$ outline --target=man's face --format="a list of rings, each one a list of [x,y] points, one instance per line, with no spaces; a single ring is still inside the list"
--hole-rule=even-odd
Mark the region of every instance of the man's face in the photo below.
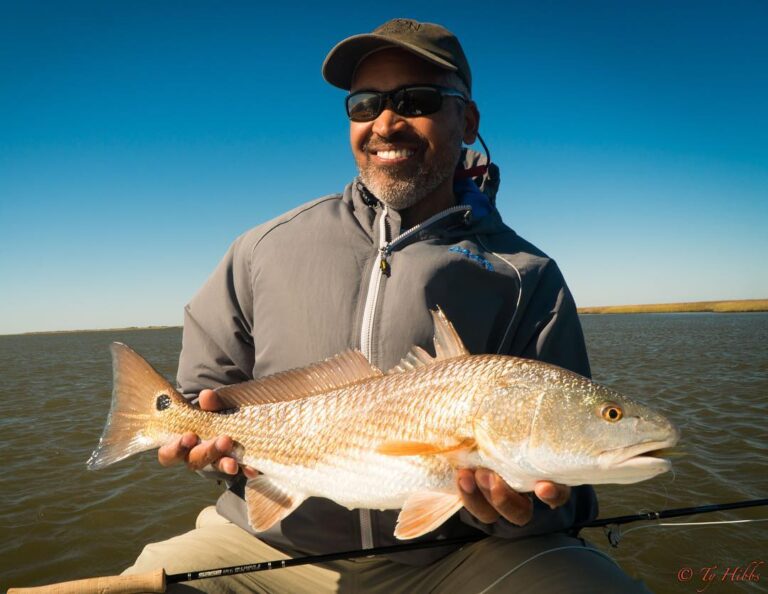
[[[445,97],[441,109],[436,113],[424,116],[408,117],[398,115],[387,106],[375,120],[368,122],[350,122],[350,143],[362,180],[371,192],[384,203],[398,210],[408,208],[435,191],[451,191],[454,171],[460,156],[462,140],[467,134],[466,110],[457,99]],[[398,48],[374,53],[362,62],[355,73],[351,91],[364,90],[389,91],[408,84],[445,84],[445,71]]]

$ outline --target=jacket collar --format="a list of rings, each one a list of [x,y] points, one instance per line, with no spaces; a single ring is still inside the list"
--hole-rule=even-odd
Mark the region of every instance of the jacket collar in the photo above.
[[[494,233],[506,229],[495,206],[495,199],[499,186],[499,168],[492,162],[483,175],[471,178],[456,178],[454,189],[459,204],[465,204],[471,207],[471,215],[463,217],[449,217],[440,226],[451,234],[484,233]],[[382,204],[365,186],[358,176],[345,188],[343,199],[349,203],[358,222],[370,237],[374,238],[374,225],[379,213],[383,210]],[[462,169],[469,169],[488,163],[485,156],[471,149],[463,148],[461,157]],[[390,209],[389,216],[392,221],[395,232],[399,232],[399,213]]]

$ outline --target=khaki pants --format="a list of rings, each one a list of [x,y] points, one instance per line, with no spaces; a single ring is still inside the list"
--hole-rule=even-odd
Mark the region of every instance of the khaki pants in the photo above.
[[[648,591],[641,583],[631,579],[611,560],[582,540],[562,535],[548,535],[515,541],[491,538],[470,544],[428,566],[414,567],[395,563],[378,557],[285,568],[221,578],[212,578],[168,586],[167,592],[180,593],[209,592],[213,593],[252,592],[275,594],[375,593],[496,594],[505,592],[546,593],[552,592],[629,594]],[[212,506],[199,514],[196,529],[165,541],[147,545],[135,563],[125,574],[139,573],[162,567],[170,574],[289,558],[218,515]]]

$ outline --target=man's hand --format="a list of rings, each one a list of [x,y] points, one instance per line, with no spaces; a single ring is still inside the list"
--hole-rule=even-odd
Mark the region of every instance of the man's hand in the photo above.
[[[459,469],[457,480],[465,508],[481,522],[489,524],[503,517],[515,525],[522,526],[531,520],[533,513],[533,502],[527,495],[516,492],[496,473],[485,468]],[[570,497],[571,491],[570,487],[546,481],[539,481],[534,488],[535,495],[553,509],[566,503]]]
[[[233,475],[237,474],[240,468],[236,460],[229,456],[233,447],[233,440],[227,436],[220,436],[202,442],[196,434],[189,432],[176,439],[160,447],[158,451],[158,461],[163,466],[170,466],[183,462],[192,470],[199,470],[209,465],[226,474]],[[216,392],[212,390],[203,390],[199,396],[199,405],[202,410],[209,411],[217,411],[226,407]],[[259,473],[253,469],[243,466],[243,470],[247,477],[252,478]]]

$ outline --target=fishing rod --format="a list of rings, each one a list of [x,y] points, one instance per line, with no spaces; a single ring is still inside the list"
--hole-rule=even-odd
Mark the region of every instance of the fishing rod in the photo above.
[[[580,524],[574,526],[574,528],[582,528],[603,527],[612,524],[624,524],[639,521],[648,521],[699,514],[700,513],[707,513],[768,505],[768,498],[764,499],[748,500],[730,503],[671,509],[657,512],[653,511],[604,519],[600,519]]]
[[[484,533],[466,537],[403,544],[284,559],[198,571],[168,574],[162,569],[136,575],[98,577],[30,588],[10,588],[7,594],[92,594],[102,592],[113,594],[131,594],[143,592],[163,593],[169,584],[312,564],[405,552],[413,550],[469,544],[487,537]],[[573,526],[574,529],[602,527],[610,529],[625,524],[640,521],[652,521],[669,518],[768,505],[768,498],[647,512],[594,520]],[[612,542],[608,533],[612,546],[618,546]]]
[[[654,511],[595,520],[573,526],[574,529],[601,527],[605,528],[606,535],[612,547],[616,548],[621,538],[620,525],[641,521],[653,521],[662,519],[694,515],[704,513],[708,513],[768,505],[768,498],[750,500],[721,504],[715,504],[658,511]]]

